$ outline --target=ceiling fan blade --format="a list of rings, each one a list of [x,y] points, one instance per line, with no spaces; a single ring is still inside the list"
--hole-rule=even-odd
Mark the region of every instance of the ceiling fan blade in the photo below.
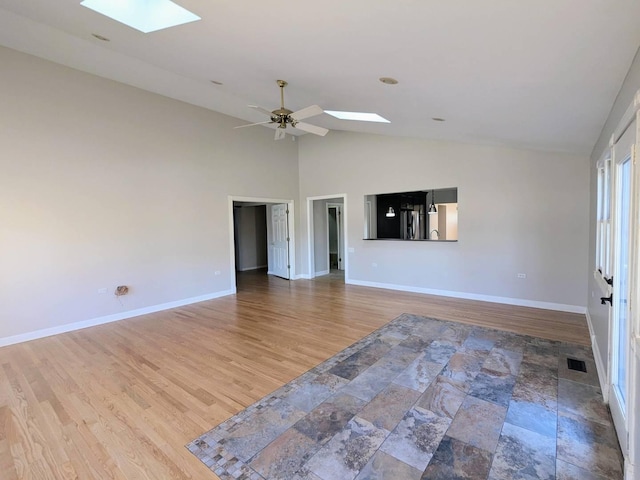
[[[298,122],[295,124],[295,128],[302,130],[306,132],[321,136],[325,136],[329,130],[325,128],[317,126],[302,122]]]
[[[244,128],[246,127],[250,127],[258,125],[268,124],[275,123],[271,121],[263,121],[265,122],[260,122],[249,124],[242,125],[234,127],[234,129]]]
[[[277,140],[281,140],[285,138],[286,136],[286,134],[285,129],[277,127],[275,131],[275,135],[274,139]]]
[[[300,120],[321,114],[325,112],[320,106],[316,105],[310,106],[297,111],[290,114],[290,117],[296,120]]]
[[[269,117],[273,116],[273,113],[270,111],[266,109],[259,106],[253,105],[248,105],[250,109],[251,108],[254,109],[264,114],[269,116]]]

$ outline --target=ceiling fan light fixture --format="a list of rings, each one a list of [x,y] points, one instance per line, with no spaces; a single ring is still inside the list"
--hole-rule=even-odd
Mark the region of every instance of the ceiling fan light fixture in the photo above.
[[[276,80],[280,90],[280,97],[281,101],[279,109],[271,111],[255,105],[249,105],[249,107],[265,115],[269,116],[270,121],[261,122],[238,126],[233,128],[243,128],[263,124],[277,124],[275,140],[279,140],[285,137],[285,130],[288,125],[299,130],[321,136],[325,136],[329,130],[323,127],[318,126],[299,121],[300,120],[322,114],[324,111],[319,105],[314,105],[295,111],[285,108],[284,101],[284,88],[289,84],[283,80]]]
[[[343,120],[365,121],[370,122],[387,123],[391,123],[390,121],[379,115],[375,113],[358,112],[340,111],[335,111],[325,110],[325,114],[326,113],[336,118]]]
[[[124,1],[102,0],[83,0],[80,4],[85,7],[144,33],[148,33],[159,30],[200,20],[200,17],[169,0],[128,0]]]
[[[394,85],[398,84],[398,80],[395,79],[391,77],[383,77],[379,78],[380,83],[381,82],[388,85]]]
[[[281,140],[285,138],[286,138],[286,133],[284,129],[284,127],[280,127],[279,125],[279,127],[275,129],[275,133],[274,140]]]

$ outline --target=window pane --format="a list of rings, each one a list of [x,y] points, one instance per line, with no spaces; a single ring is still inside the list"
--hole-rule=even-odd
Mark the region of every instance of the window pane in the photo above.
[[[620,185],[616,192],[618,217],[617,222],[616,277],[616,304],[614,312],[614,385],[620,396],[623,412],[625,411],[627,390],[626,373],[628,350],[628,326],[629,322],[628,314],[629,278],[630,237],[631,169],[631,161],[629,159],[620,165],[619,170]]]

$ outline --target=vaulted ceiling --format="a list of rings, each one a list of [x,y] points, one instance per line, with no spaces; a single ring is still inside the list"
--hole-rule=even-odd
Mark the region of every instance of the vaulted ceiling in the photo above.
[[[289,81],[284,102],[292,111],[315,103],[327,110],[373,111],[392,121],[388,124],[341,121],[324,114],[309,121],[330,129],[513,146],[590,154],[640,43],[640,1],[632,0],[482,0],[340,0],[277,2],[258,0],[177,0],[179,4],[203,18],[199,21],[145,35],[80,5],[80,0],[0,0],[0,44],[78,69],[237,117],[239,124],[264,120],[261,114],[246,107],[248,103],[274,109],[280,105],[276,78]],[[397,78],[398,85],[385,85],[378,80],[384,76]],[[108,38],[108,42],[97,39],[92,33]]]

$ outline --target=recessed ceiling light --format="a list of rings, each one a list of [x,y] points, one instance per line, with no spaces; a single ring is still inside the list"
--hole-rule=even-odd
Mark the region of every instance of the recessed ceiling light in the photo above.
[[[390,123],[390,121],[386,119],[375,113],[354,112],[342,111],[333,111],[325,110],[325,113],[340,119],[347,120],[366,121],[371,122]]]
[[[212,83],[216,85],[223,85],[223,83],[215,80],[211,80],[211,84]]]
[[[445,122],[445,119],[443,118],[437,117],[433,117],[432,120],[438,122]]]
[[[110,39],[101,35],[94,33],[90,34],[97,39],[102,41],[109,42],[110,40]]]
[[[391,77],[382,77],[379,79],[382,83],[390,85],[394,85],[398,84],[398,80],[395,79]]]
[[[169,0],[122,0],[118,1],[108,0],[82,0],[81,5],[142,32],[147,33],[199,20],[200,17]]]

